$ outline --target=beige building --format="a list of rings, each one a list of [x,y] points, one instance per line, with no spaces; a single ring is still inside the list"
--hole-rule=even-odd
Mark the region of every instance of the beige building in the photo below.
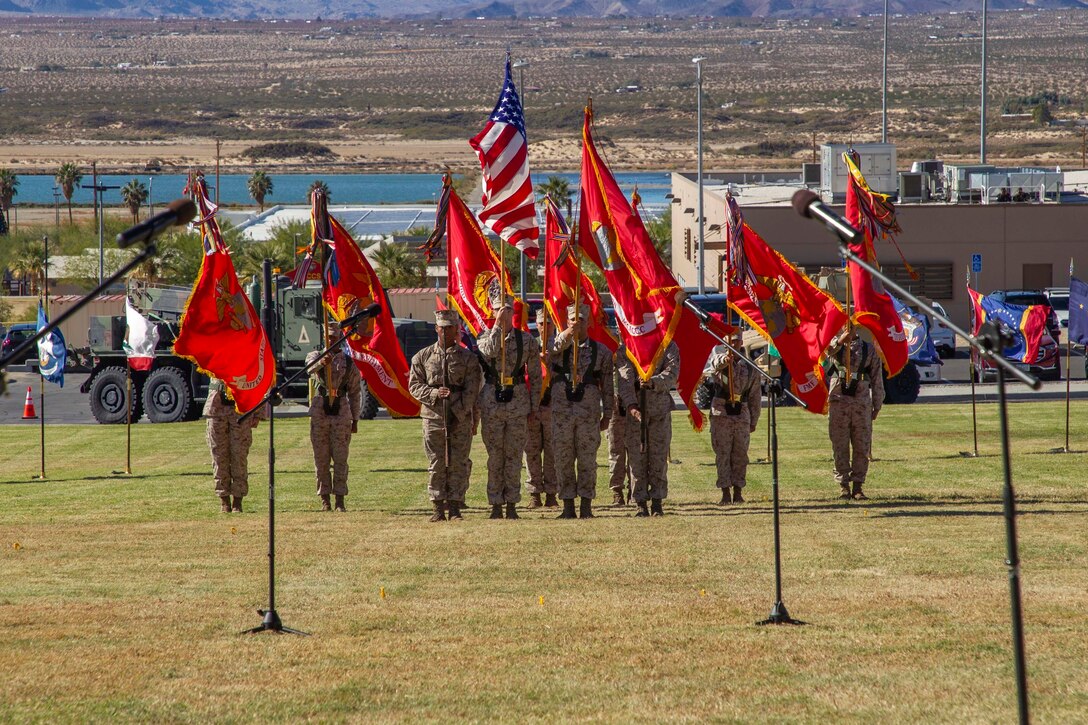
[[[1082,276],[1088,276],[1088,197],[1076,190],[1088,186],[1088,173],[1066,173],[1066,192],[1061,195],[1061,202],[964,204],[928,203],[897,205],[897,213],[903,233],[896,238],[904,256],[919,274],[919,281],[911,280],[894,245],[887,241],[878,241],[875,248],[883,269],[910,291],[930,297],[944,305],[957,324],[968,325],[969,303],[965,288],[974,255],[981,255],[981,271],[971,284],[984,294],[999,289],[1061,287],[1068,286],[1068,268],[1071,257]],[[840,266],[836,239],[818,223],[798,215],[789,203],[793,194],[801,185],[796,181],[773,184],[732,183],[731,187],[749,226],[791,262],[812,272],[823,266]],[[694,173],[672,174],[673,215],[672,269],[684,287],[698,287],[697,183]],[[720,291],[725,262],[725,184],[704,174],[705,254],[704,275],[707,291]],[[842,205],[831,205],[842,215]]]

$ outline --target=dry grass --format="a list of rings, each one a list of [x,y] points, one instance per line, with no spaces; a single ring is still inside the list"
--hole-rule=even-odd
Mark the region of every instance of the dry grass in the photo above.
[[[485,457],[477,439],[471,510],[463,523],[428,525],[418,421],[368,423],[355,443],[348,515],[316,513],[304,420],[278,422],[278,608],[286,624],[312,632],[314,637],[240,637],[235,632],[255,624],[266,593],[264,457],[267,427],[261,425],[253,456],[253,490],[245,516],[217,514],[200,424],[135,428],[135,476],[110,476],[123,462],[123,429],[91,426],[51,429],[50,482],[35,482],[37,428],[7,426],[0,479],[0,721],[515,720],[874,722],[878,721],[1009,722],[1015,716],[996,426],[992,406],[981,411],[983,458],[965,461],[956,454],[970,445],[970,409],[947,405],[888,408],[880,420],[868,503],[842,505],[834,497],[824,419],[788,409],[781,416],[785,601],[805,628],[755,628],[773,602],[769,465],[752,466],[746,506],[716,508],[708,436],[693,434],[678,415],[667,517],[648,521],[606,508],[595,521],[559,522],[533,512],[519,522],[488,522],[481,508]],[[1013,407],[1028,655],[1034,713],[1040,722],[1081,721],[1087,711],[1088,495],[1083,484],[1084,455],[1034,455],[1062,442],[1060,403]],[[761,453],[765,432],[762,422],[752,453]]]

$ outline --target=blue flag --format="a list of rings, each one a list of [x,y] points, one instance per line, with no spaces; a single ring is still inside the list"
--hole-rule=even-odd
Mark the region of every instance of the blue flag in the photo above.
[[[896,310],[900,317],[904,332],[907,336],[908,354],[909,359],[924,364],[942,364],[930,334],[930,329],[928,317],[915,311],[901,302],[894,296],[889,294]]]
[[[1068,328],[1071,342],[1082,345],[1088,343],[1088,283],[1071,276],[1068,310]]]
[[[64,383],[64,371],[66,363],[67,352],[63,336],[59,329],[55,329],[38,341],[39,360],[40,372],[43,378],[62,387]],[[39,301],[37,321],[37,330],[40,331],[49,324],[41,301]]]

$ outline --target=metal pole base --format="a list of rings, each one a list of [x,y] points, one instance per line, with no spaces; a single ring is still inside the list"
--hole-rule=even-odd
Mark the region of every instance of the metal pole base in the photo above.
[[[802,621],[794,619],[790,616],[783,602],[779,599],[774,605],[767,619],[756,622],[757,626],[772,625],[805,625],[806,623]]]
[[[1052,454],[1060,454],[1073,453],[1074,451],[1065,447],[1058,448],[1053,448],[1045,453]]]
[[[311,636],[304,632],[283,626],[279,616],[276,611],[271,610],[256,610],[264,617],[261,625],[243,631],[242,634],[256,634],[268,631],[280,634],[295,634],[303,636]]]
[[[978,454],[973,452],[967,451],[962,451],[958,453],[961,457],[968,458],[977,458]]]

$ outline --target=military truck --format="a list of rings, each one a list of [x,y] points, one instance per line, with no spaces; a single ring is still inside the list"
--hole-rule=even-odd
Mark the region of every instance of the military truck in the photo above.
[[[209,378],[199,372],[192,363],[173,354],[173,345],[190,288],[186,287],[138,286],[129,291],[135,307],[156,324],[159,334],[155,360],[150,371],[132,371],[131,378],[134,422],[145,414],[155,424],[199,419],[207,396]],[[114,424],[126,422],[128,401],[127,359],[122,346],[126,329],[125,316],[92,317],[89,334],[91,374],[79,390],[88,394],[91,411],[98,423]],[[276,355],[278,376],[281,381],[301,369],[308,353],[323,346],[323,317],[319,287],[293,288],[286,277],[278,276],[276,280],[274,323],[268,337]],[[397,335],[407,356],[434,342],[433,326],[420,320],[394,319]],[[286,401],[305,404],[308,399],[308,380],[303,376],[282,393]],[[364,382],[363,419],[373,419],[379,407],[376,399],[367,393]],[[262,295],[259,284],[255,280],[246,286],[247,294],[260,316]]]

